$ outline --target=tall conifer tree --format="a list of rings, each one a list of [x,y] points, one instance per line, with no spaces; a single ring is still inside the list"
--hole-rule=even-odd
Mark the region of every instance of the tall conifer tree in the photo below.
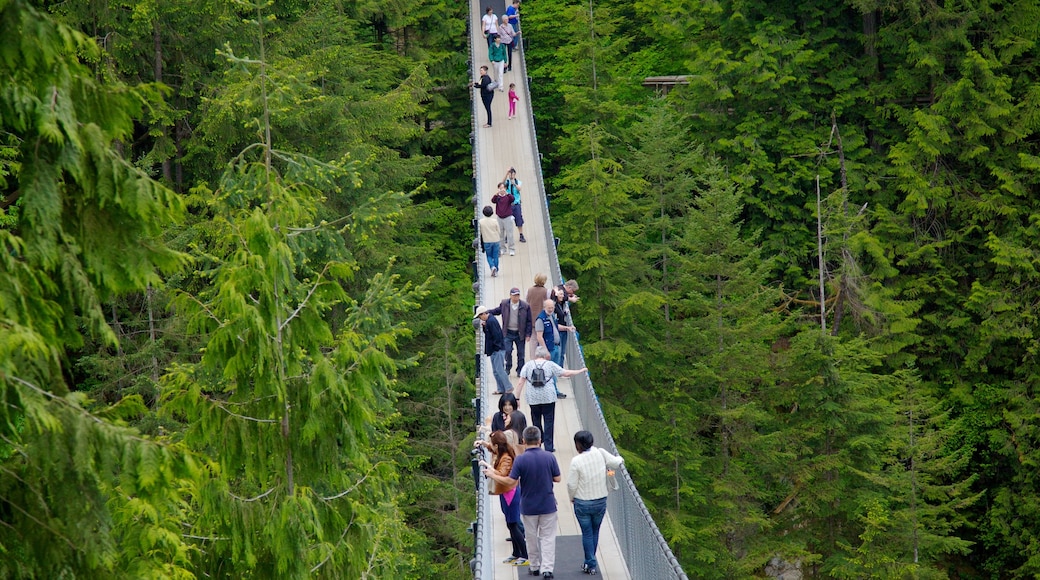
[[[98,59],[98,48],[90,38],[52,21],[24,1],[0,2],[0,126],[9,148],[0,183],[4,210],[18,206],[16,217],[0,231],[0,430],[0,576],[13,578],[104,577],[129,578],[188,578],[190,547],[180,527],[188,509],[183,496],[198,474],[181,447],[145,438],[124,424],[144,411],[140,397],[128,397],[111,404],[90,400],[73,381],[66,350],[79,347],[88,335],[112,347],[116,341],[101,307],[109,299],[159,281],[158,270],[174,271],[185,259],[158,241],[161,230],[181,216],[183,202],[125,159],[116,145],[131,137],[134,122],[157,96],[149,87],[129,87],[101,81],[80,61]]]
[[[396,277],[384,272],[369,279],[364,297],[353,301],[343,289],[358,269],[344,241],[344,232],[363,237],[371,223],[394,217],[404,196],[392,193],[373,199],[332,223],[316,220],[323,197],[355,184],[358,176],[351,160],[324,162],[274,148],[270,116],[284,110],[293,89],[275,84],[265,54],[265,5],[258,1],[250,18],[257,29],[256,57],[247,59],[226,53],[239,75],[249,75],[236,85],[259,99],[262,115],[256,122],[258,141],[233,158],[215,191],[196,190],[214,219],[198,254],[200,292],[181,294],[174,304],[191,319],[190,328],[206,336],[199,362],[177,366],[166,378],[164,412],[186,422],[185,441],[200,453],[213,456],[208,479],[193,495],[196,512],[191,527],[199,548],[194,560],[200,574],[221,577],[389,577],[407,573],[411,560],[400,556],[408,534],[401,524],[392,484],[396,476],[393,461],[378,457],[392,443],[383,425],[392,412],[393,377],[399,364],[390,354],[406,331],[392,315],[415,307],[420,290],[397,287]],[[346,310],[342,325],[334,329],[328,317],[333,307]],[[235,100],[244,96],[229,92],[220,98]]]

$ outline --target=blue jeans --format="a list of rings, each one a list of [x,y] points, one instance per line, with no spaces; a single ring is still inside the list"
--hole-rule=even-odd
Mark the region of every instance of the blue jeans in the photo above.
[[[497,385],[498,392],[511,392],[513,388],[509,381],[508,375],[505,370],[505,351],[496,351],[490,355],[492,369]]]
[[[588,500],[574,499],[574,512],[582,533],[582,542],[584,554],[584,563],[586,567],[594,568],[599,567],[595,555],[598,547],[600,527],[606,513],[606,497],[598,499]]]
[[[506,348],[505,355],[505,368],[507,377],[512,367],[512,352],[515,346],[517,353],[517,359],[516,368],[518,372],[524,366],[525,360],[525,345],[526,341],[525,337],[521,336],[518,331],[514,331],[506,330],[505,335]]]
[[[568,332],[561,332],[559,334],[559,343],[555,347],[552,359],[557,364],[562,367],[564,366],[564,361],[565,351],[567,344]]]
[[[559,332],[559,343],[555,345],[554,349],[551,354],[551,360],[563,368],[564,360],[564,350],[566,346],[566,343],[568,332]],[[557,394],[561,394],[558,387],[558,381],[554,381],[554,387]]]
[[[489,268],[498,268],[499,266],[500,242],[489,243],[485,242],[484,245],[485,253]]]

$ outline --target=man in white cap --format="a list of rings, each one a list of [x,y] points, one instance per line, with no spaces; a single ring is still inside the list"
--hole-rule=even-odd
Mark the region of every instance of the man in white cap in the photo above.
[[[493,374],[497,384],[497,390],[492,394],[502,394],[514,391],[504,367],[505,357],[505,341],[501,325],[495,317],[490,315],[490,309],[483,305],[479,305],[475,311],[474,319],[480,319],[484,334],[484,352],[490,359]]]

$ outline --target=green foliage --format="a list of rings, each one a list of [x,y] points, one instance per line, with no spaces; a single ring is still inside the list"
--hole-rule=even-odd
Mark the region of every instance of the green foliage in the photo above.
[[[183,212],[182,202],[127,161],[111,144],[130,136],[134,120],[156,95],[148,88],[98,82],[79,59],[97,57],[97,46],[82,34],[57,24],[24,3],[15,1],[0,5],[0,32],[7,40],[0,49],[0,131],[13,148],[5,149],[4,204],[18,203],[19,212],[8,214],[15,221],[0,231],[0,393],[0,438],[5,442],[0,479],[2,561],[0,575],[13,578],[77,576],[188,578],[191,547],[181,535],[180,523],[187,509],[183,494],[197,476],[197,466],[181,446],[143,438],[120,418],[141,412],[140,399],[131,399],[112,406],[90,400],[65,379],[70,375],[64,349],[78,347],[86,334],[112,345],[115,338],[100,309],[104,300],[158,281],[158,270],[170,271],[184,263],[184,257],[158,241],[158,235]]]
[[[197,293],[180,293],[173,305],[188,318],[188,330],[206,336],[200,361],[175,366],[165,378],[163,413],[185,423],[184,441],[198,452],[215,457],[208,479],[193,497],[197,507],[191,534],[201,542],[194,563],[201,574],[222,576],[345,577],[407,575],[413,563],[398,556],[408,539],[396,509],[393,439],[385,429],[395,395],[392,384],[397,368],[409,361],[395,361],[391,353],[408,331],[393,315],[416,307],[423,288],[398,287],[397,276],[385,271],[368,278],[362,299],[354,300],[345,291],[359,269],[345,241],[366,238],[375,224],[396,217],[404,197],[393,192],[368,200],[332,223],[318,219],[325,198],[361,182],[354,163],[346,159],[328,163],[271,147],[272,120],[289,112],[284,103],[294,102],[295,84],[266,61],[244,62],[229,55],[235,63],[258,66],[257,82],[243,81],[256,89],[259,143],[247,147],[229,163],[216,192],[198,191],[215,220],[197,258],[208,265]],[[342,307],[341,325],[334,329],[327,315]],[[240,101],[238,85],[227,88]]]

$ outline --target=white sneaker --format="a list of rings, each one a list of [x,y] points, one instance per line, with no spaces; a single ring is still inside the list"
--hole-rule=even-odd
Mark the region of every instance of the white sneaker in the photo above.
[[[514,256],[515,255],[515,251],[511,250],[510,249],[509,254],[510,256]]]

